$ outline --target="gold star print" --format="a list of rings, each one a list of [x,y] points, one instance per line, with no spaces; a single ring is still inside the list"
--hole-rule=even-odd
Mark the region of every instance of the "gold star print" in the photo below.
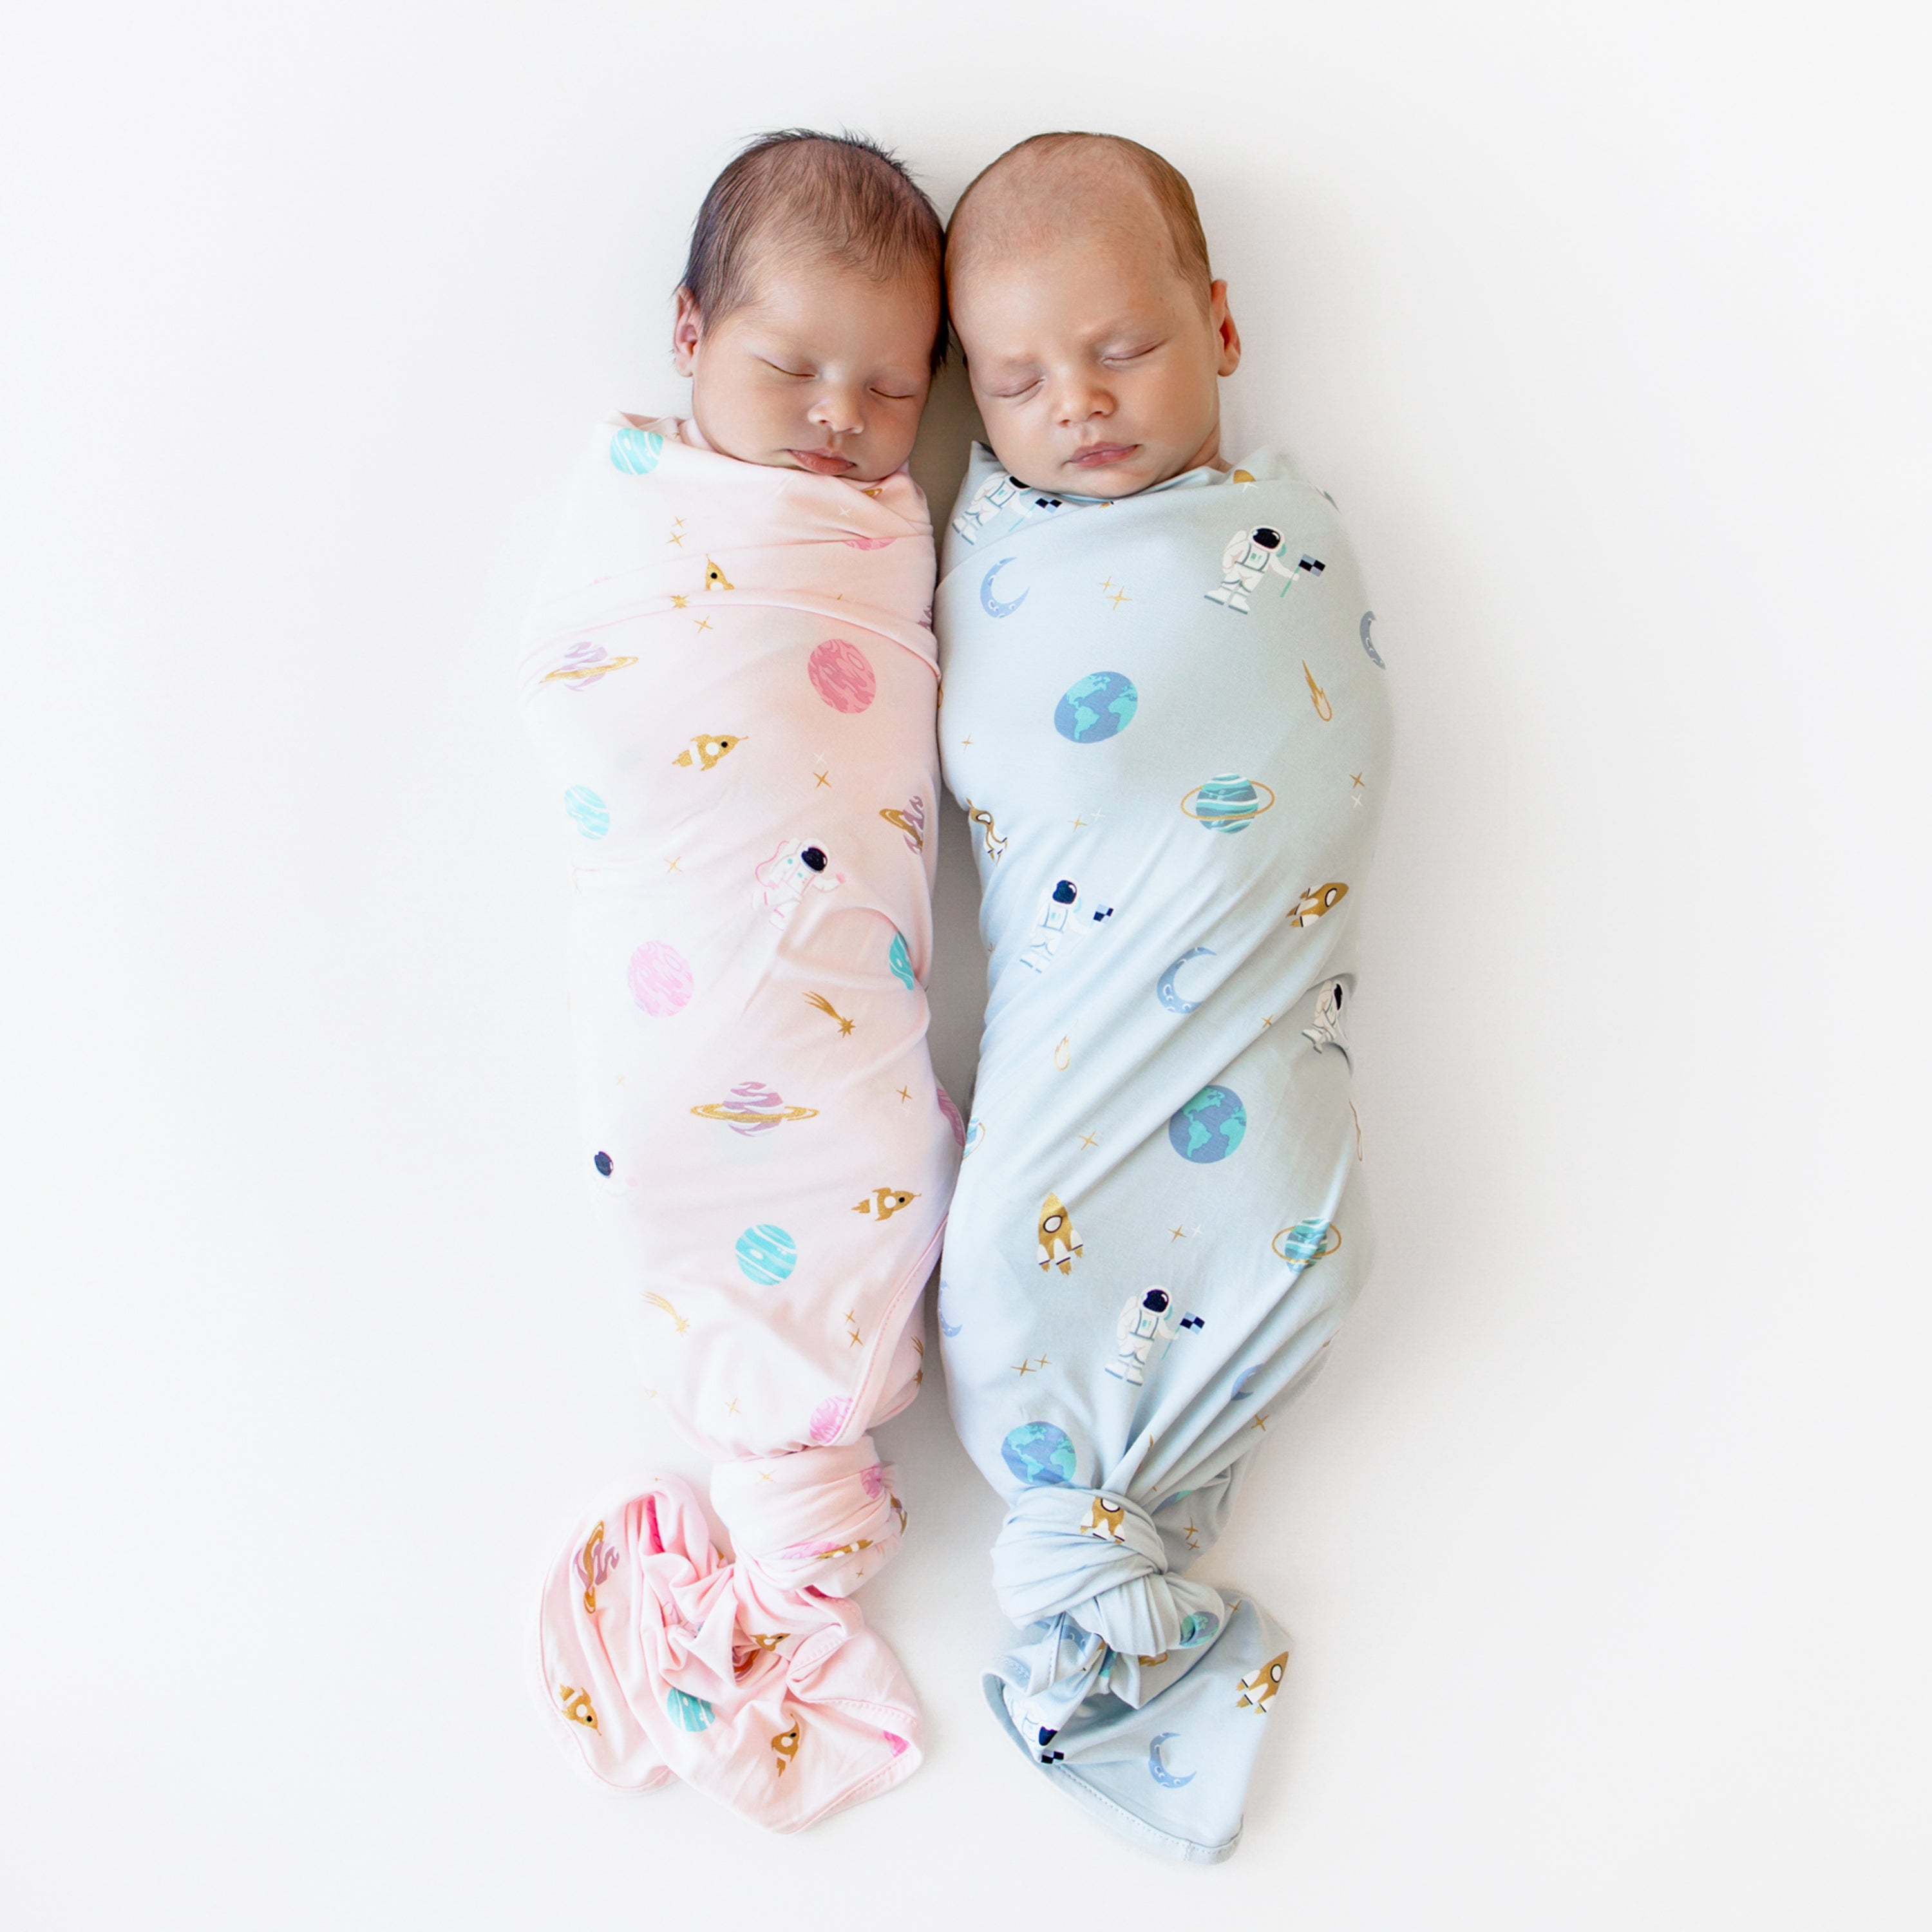
[[[1256,1415],[1250,1426],[1252,1428],[1264,1431],[1266,1425],[1270,1418],[1266,1414]]]
[[[1112,579],[1108,578],[1101,582],[1100,587],[1104,594],[1112,591],[1115,587]]]
[[[1273,1016],[1270,1015],[1266,1015],[1262,1017],[1262,1023],[1264,1028],[1270,1028],[1274,1022]]]
[[[737,1399],[733,1398],[725,1404],[728,1412],[735,1415],[740,1412]]]
[[[1030,1358],[1020,1365],[1012,1365],[1016,1373],[1022,1376],[1027,1373],[1033,1372],[1033,1366]]]
[[[668,537],[666,542],[670,544],[681,547],[683,539],[683,536],[675,530]]]
[[[707,631],[712,627],[708,617],[700,617],[695,620],[698,629],[701,632]]]
[[[1178,1225],[1168,1229],[1172,1239],[1177,1241],[1185,1238],[1185,1229]]]
[[[963,747],[970,747],[973,742],[972,739],[969,736],[963,739],[961,742]]]
[[[688,596],[673,593],[671,598],[672,606],[675,608],[682,609],[688,608],[689,599]]]
[[[1129,597],[1124,587],[1116,588],[1110,600],[1116,610],[1121,603],[1126,601],[1134,601]]]
[[[1080,1137],[1083,1147],[1091,1148],[1097,1146],[1097,1138],[1091,1133],[1083,1133]]]
[[[818,772],[814,773],[816,787],[830,788],[829,772]]]
[[[666,868],[668,874],[675,872],[680,869],[681,859],[681,856],[666,862]]]
[[[1074,829],[1084,829],[1088,823],[1077,815],[1074,820],[1070,822]]]
[[[1184,1534],[1187,1539],[1190,1548],[1198,1550],[1199,1546],[1197,1540],[1198,1534],[1197,1528],[1191,1521],[1184,1526]]]
[[[909,1101],[910,1097],[908,1088],[902,1086],[896,1090],[903,1104]]]
[[[775,1478],[770,1472],[760,1470],[758,1473],[758,1479],[767,1482],[775,1482]]]

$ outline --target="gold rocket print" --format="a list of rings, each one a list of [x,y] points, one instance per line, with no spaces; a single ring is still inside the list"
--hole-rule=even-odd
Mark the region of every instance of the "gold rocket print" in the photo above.
[[[818,1552],[816,1560],[829,1561],[856,1554],[872,1546],[872,1539],[862,1538],[848,1544]]]
[[[600,1731],[596,1714],[586,1692],[565,1684],[559,1687],[559,1694],[562,1714],[572,1721],[582,1724],[594,1731]]]
[[[1087,1521],[1080,1526],[1078,1533],[1119,1544],[1126,1540],[1120,1532],[1124,1515],[1124,1504],[1100,1495],[1094,1498]]]
[[[1138,1654],[1136,1660],[1141,1666],[1151,1667],[1162,1664],[1168,1660],[1170,1652],[1164,1651],[1155,1655]]]
[[[769,1651],[773,1650],[789,1636],[790,1633],[762,1634],[747,1632],[747,1635],[752,1642],[764,1650]]]
[[[1326,693],[1317,683],[1305,659],[1302,666],[1316,712],[1323,722],[1332,721],[1332,708]]]
[[[674,1322],[676,1334],[681,1335],[687,1331],[690,1325],[688,1321],[680,1315],[668,1298],[654,1292],[646,1292],[642,1298],[646,1304],[668,1314]]]
[[[904,1533],[908,1522],[908,1512],[896,1495],[889,1493],[890,1506],[896,1517],[899,1532],[902,1535]]]
[[[693,749],[702,770],[708,771],[714,768],[727,754],[744,741],[743,736],[726,734],[703,734],[691,740],[692,748],[681,752],[670,761],[675,765],[688,768],[694,765]]]
[[[1346,884],[1330,882],[1304,890],[1294,908],[1286,916],[1289,922],[1298,928],[1304,928],[1333,909],[1350,890]]]
[[[841,1037],[848,1036],[854,1032],[855,1022],[840,1014],[826,996],[816,992],[808,992],[803,997],[813,1007],[838,1022]]]
[[[880,808],[879,816],[906,835],[913,843],[914,849],[922,850],[924,842],[922,829],[915,824],[904,810],[898,808]]]
[[[1064,1036],[1055,1047],[1054,1053],[1054,1064],[1057,1070],[1067,1070],[1070,1068],[1071,1052],[1070,1036]]]
[[[969,823],[980,826],[985,850],[989,859],[996,862],[1002,857],[1009,840],[997,834],[993,816],[988,811],[976,807],[969,797],[965,802]]]
[[[777,1774],[781,1776],[789,1764],[794,1760],[799,1748],[800,1738],[800,1721],[795,1718],[790,1727],[772,1737],[771,1745],[777,1756]]]
[[[719,566],[706,555],[706,588],[707,591],[717,587],[732,591],[736,587],[726,577]]]
[[[1288,1655],[1286,1650],[1256,1672],[1252,1679],[1241,1680],[1239,1687],[1243,1694],[1238,1700],[1236,1708],[1252,1708],[1264,1714],[1282,1683]]]
[[[1039,1268],[1044,1272],[1056,1262],[1063,1276],[1070,1274],[1073,1258],[1082,1253],[1084,1244],[1072,1226],[1068,1210],[1054,1193],[1048,1194],[1041,1207],[1037,1226],[1037,1258]]]
[[[914,1192],[883,1186],[875,1189],[872,1195],[855,1204],[853,1210],[866,1215],[876,1214],[880,1222],[888,1219],[920,1196]]]

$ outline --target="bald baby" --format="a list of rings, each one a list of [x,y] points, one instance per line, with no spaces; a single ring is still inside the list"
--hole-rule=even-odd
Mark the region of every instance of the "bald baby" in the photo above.
[[[1213,278],[1199,218],[1186,178],[1153,151],[1118,136],[1064,132],[1036,136],[1004,153],[968,185],[949,224],[945,260],[949,299],[972,388],[994,450],[1007,472],[1034,488],[1065,495],[1117,499],[1206,464],[1221,468],[1219,380],[1238,367],[1241,346],[1222,281]]]

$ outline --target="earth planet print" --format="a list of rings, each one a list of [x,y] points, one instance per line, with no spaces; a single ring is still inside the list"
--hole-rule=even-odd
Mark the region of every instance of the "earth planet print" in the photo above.
[[[1073,1445],[1065,1432],[1049,1422],[1036,1421],[1022,1424],[1008,1433],[1002,1444],[1002,1457],[1010,1470],[1022,1482],[1035,1486],[1071,1484],[1077,1466]]]
[[[1248,1120],[1240,1098],[1231,1089],[1212,1084],[1201,1090],[1169,1120],[1168,1137],[1175,1151],[1192,1163],[1208,1164],[1221,1161],[1238,1149],[1244,1136]]]
[[[1054,725],[1061,736],[1076,743],[1096,743],[1118,735],[1134,720],[1139,698],[1136,686],[1122,673],[1100,670],[1076,682],[1060,698],[1054,712]]]

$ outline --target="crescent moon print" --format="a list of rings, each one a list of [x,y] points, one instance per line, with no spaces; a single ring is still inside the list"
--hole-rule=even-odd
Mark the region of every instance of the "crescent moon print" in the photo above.
[[[1014,560],[1011,556],[999,559],[989,566],[982,581],[980,591],[980,601],[987,614],[996,619],[1008,617],[1019,608],[1030,593],[1030,590],[1022,590],[1018,598],[1003,603],[994,593],[994,581],[1000,571]]]
[[[1156,996],[1163,1008],[1178,1015],[1184,1015],[1196,1010],[1200,1001],[1186,998],[1178,988],[1178,978],[1183,969],[1197,958],[1216,956],[1213,948],[1195,947],[1180,957],[1166,969],[1156,985]]]
[[[1168,1789],[1178,1789],[1191,1782],[1196,1773],[1176,1775],[1162,1760],[1161,1753],[1163,1744],[1178,1736],[1178,1732],[1168,1731],[1157,1734],[1150,1742],[1147,1768],[1156,1783]]]

